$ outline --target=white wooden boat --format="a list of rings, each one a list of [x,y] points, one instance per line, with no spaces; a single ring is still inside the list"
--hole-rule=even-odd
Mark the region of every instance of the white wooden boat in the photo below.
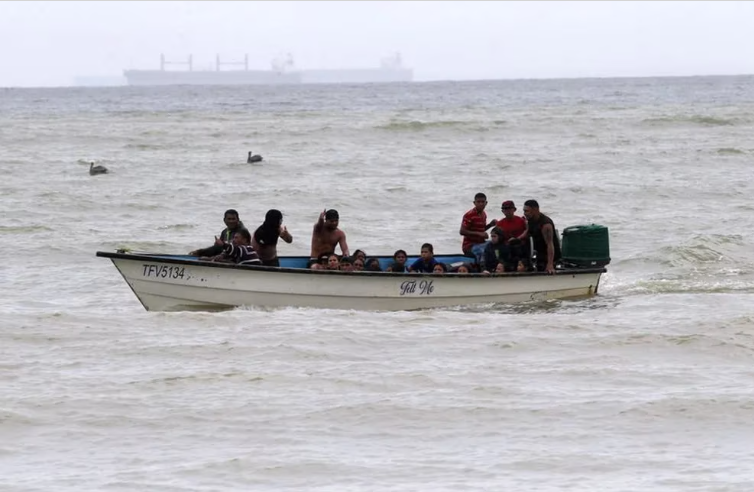
[[[433,274],[370,272],[347,272],[305,269],[307,257],[280,257],[281,267],[245,266],[201,261],[189,256],[153,254],[148,253],[96,252],[96,256],[110,259],[147,311],[221,310],[241,306],[280,307],[300,307],[386,311],[413,310],[490,303],[508,303],[589,296],[597,293],[601,275],[606,271],[604,267],[582,267],[559,270],[552,276],[543,272],[531,272],[493,275],[469,274]],[[435,255],[436,260],[449,264],[469,259],[461,256]],[[385,266],[393,259],[380,256],[381,263]]]

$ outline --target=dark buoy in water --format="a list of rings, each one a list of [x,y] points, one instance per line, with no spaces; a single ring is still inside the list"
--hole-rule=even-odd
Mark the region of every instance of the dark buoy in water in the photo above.
[[[100,165],[95,166],[93,161],[90,164],[89,174],[91,175],[95,175],[104,174],[108,173],[108,169],[104,166]]]
[[[247,161],[247,163],[252,163],[261,162],[263,159],[261,155],[252,155],[252,151],[249,151]]]

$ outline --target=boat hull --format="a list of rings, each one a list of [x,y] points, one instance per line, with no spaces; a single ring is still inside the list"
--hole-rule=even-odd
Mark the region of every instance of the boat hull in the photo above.
[[[147,311],[214,311],[243,306],[274,307],[295,307],[376,311],[403,311],[491,303],[508,303],[589,296],[596,294],[603,268],[566,270],[553,275],[535,272],[503,275],[421,274],[405,274],[374,272],[335,272],[287,268],[253,267],[213,263],[154,255],[144,255],[98,252],[96,256],[109,257]]]

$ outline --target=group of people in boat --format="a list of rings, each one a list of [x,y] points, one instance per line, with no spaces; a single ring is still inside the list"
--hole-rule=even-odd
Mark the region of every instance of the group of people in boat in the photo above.
[[[541,271],[553,274],[561,258],[560,242],[552,219],[540,211],[539,203],[533,199],[526,200],[523,209],[523,216],[517,216],[515,203],[511,200],[504,200],[501,205],[502,218],[489,220],[485,210],[488,203],[485,193],[477,193],[474,198],[474,207],[464,214],[459,232],[463,236],[462,249],[464,255],[476,259],[478,264],[488,266],[494,262],[503,263],[506,271],[513,271],[514,265],[517,271]],[[491,233],[486,232],[492,227]]]
[[[238,212],[234,209],[225,210],[223,219],[226,227],[222,230],[219,236],[215,236],[214,245],[192,251],[188,255],[199,257],[200,260],[226,262],[247,265],[259,265],[279,267],[279,262],[277,252],[277,245],[279,238],[288,243],[292,243],[293,237],[283,225],[283,214],[278,210],[272,209],[267,212],[263,223],[251,234],[240,219]]]
[[[431,273],[500,273],[530,271],[541,271],[553,273],[560,258],[560,245],[552,219],[541,213],[536,199],[524,202],[523,216],[517,216],[514,201],[504,200],[501,207],[503,218],[488,220],[486,212],[487,200],[485,193],[477,193],[474,198],[474,207],[463,215],[459,233],[463,237],[461,249],[468,261],[452,267],[435,260],[433,244],[429,243],[422,244],[419,258],[407,265],[408,254],[403,250],[397,250],[393,256],[393,262],[384,269],[377,258],[370,258],[361,250],[350,252],[344,231],[339,228],[339,214],[335,209],[322,210],[312,230],[310,257],[307,267],[314,270],[410,272]],[[294,238],[283,224],[283,214],[274,208],[266,212],[264,222],[251,233],[243,224],[236,209],[228,209],[224,215],[225,227],[211,246],[188,253],[205,261],[217,261],[248,265],[280,266],[276,249],[279,239],[291,244]],[[341,255],[335,254],[339,247]]]

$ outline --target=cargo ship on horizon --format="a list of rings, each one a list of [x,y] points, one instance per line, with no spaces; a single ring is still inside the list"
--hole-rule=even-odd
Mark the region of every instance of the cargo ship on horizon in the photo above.
[[[372,68],[299,70],[294,68],[292,54],[274,59],[270,70],[249,70],[248,54],[243,61],[223,62],[217,54],[214,70],[194,70],[193,56],[189,55],[186,62],[169,62],[161,54],[159,70],[124,70],[123,74],[129,86],[201,85],[285,85],[308,84],[345,84],[407,82],[413,82],[413,69],[403,67],[400,53],[396,53],[392,56],[382,60],[379,67]],[[183,70],[166,70],[167,65],[183,65],[187,68]],[[222,66],[243,66],[241,69],[222,70]]]

